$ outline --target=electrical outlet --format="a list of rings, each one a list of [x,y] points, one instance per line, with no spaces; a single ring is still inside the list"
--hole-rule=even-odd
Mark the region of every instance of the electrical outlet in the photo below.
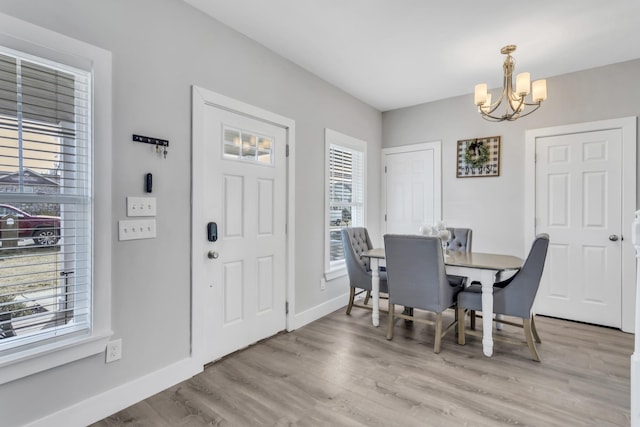
[[[156,204],[156,197],[134,197],[130,196],[126,198],[127,206],[127,217],[152,216],[156,216],[157,205]]]
[[[126,240],[145,239],[156,238],[156,219],[146,219],[144,220],[123,220],[119,221],[119,240],[122,241]]]
[[[322,291],[326,290],[326,281],[324,277],[323,276],[320,280],[320,290]]]
[[[118,339],[107,343],[106,350],[106,363],[110,363],[117,360],[121,359],[122,355],[122,340]]]

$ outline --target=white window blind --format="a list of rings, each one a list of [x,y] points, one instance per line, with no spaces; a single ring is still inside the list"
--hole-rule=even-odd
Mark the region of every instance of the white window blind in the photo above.
[[[328,194],[329,224],[329,269],[331,270],[343,265],[344,259],[344,253],[341,238],[341,228],[349,226],[364,226],[364,152],[360,149],[330,143],[329,148]]]
[[[71,334],[88,334],[91,329],[92,291],[91,198],[90,105],[91,74],[87,72],[0,47],[0,356],[46,344]]]

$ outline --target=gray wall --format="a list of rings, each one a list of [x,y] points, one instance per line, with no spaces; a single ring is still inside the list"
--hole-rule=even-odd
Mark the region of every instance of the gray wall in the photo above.
[[[632,61],[570,74],[547,78],[548,98],[539,110],[527,117],[513,122],[488,122],[482,119],[473,103],[472,87],[469,95],[447,99],[383,113],[383,148],[419,142],[442,140],[442,159],[443,217],[450,225],[471,227],[474,231],[473,250],[524,255],[524,154],[525,130],[640,115],[640,85],[633,83],[640,74],[640,60]],[[456,148],[458,140],[501,135],[501,172],[499,177],[469,178],[456,178]],[[532,80],[545,77],[532,75]]]
[[[96,159],[113,165],[112,213],[114,225],[126,216],[126,195],[143,195],[143,175],[150,171],[154,176],[154,195],[158,203],[158,239],[119,243],[113,235],[113,331],[123,342],[123,359],[106,366],[103,354],[0,386],[1,425],[8,426],[39,418],[188,357],[190,345],[190,227],[191,85],[195,84],[293,119],[296,124],[295,156],[297,175],[295,203],[297,225],[294,231],[296,240],[295,305],[297,313],[315,307],[345,292],[346,288],[340,280],[329,283],[325,291],[320,291],[319,281],[323,272],[324,192],[324,128],[328,127],[369,142],[369,172],[368,216],[370,228],[379,228],[379,197],[378,192],[381,137],[381,113],[348,95],[245,37],[176,0],[55,0],[1,0],[1,12],[106,49],[113,53],[113,159]],[[130,141],[133,133],[171,140],[166,161],[150,153],[151,147]]]

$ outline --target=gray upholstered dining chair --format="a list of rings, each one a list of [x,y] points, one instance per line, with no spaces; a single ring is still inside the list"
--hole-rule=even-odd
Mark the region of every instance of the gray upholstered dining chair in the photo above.
[[[472,230],[469,228],[454,228],[448,227],[447,230],[449,230],[451,234],[451,239],[447,243],[447,251],[458,252],[471,252],[472,242]],[[466,277],[449,275],[449,281],[452,283],[458,284],[463,286],[466,285]]]
[[[520,270],[514,275],[508,279],[494,284],[493,293],[493,313],[522,318],[522,323],[512,322],[504,319],[496,320],[502,323],[523,328],[526,341],[535,361],[541,361],[534,342],[541,342],[535,326],[532,308],[542,276],[550,237],[546,234],[539,234],[535,239],[525,262]],[[464,319],[464,313],[465,309],[476,311],[482,311],[482,292],[480,284],[473,284],[465,290],[459,293],[457,303],[458,318]],[[464,320],[458,323],[458,344],[465,344],[465,337]],[[484,319],[492,319],[492,313],[483,313]]]
[[[399,318],[424,323],[435,323],[434,353],[440,353],[442,337],[456,325],[456,319],[443,330],[443,323],[442,312],[456,304],[456,295],[463,287],[459,285],[452,285],[449,281],[446,274],[441,240],[437,237],[409,235],[384,235],[389,298],[388,322],[388,330],[387,339],[392,339],[395,319]],[[414,315],[416,309],[437,313],[435,322]],[[395,305],[411,306],[413,310],[411,314],[394,312]]]
[[[447,227],[447,229],[451,234],[451,238],[447,243],[447,250],[455,252],[471,252],[471,238],[473,233],[470,228]],[[456,276],[449,274],[448,277],[450,283],[460,286],[465,286],[467,282],[467,278],[462,276]],[[413,315],[412,307],[405,307],[403,313],[404,314]],[[475,316],[470,319],[472,320],[471,329],[475,329]]]
[[[471,238],[473,234],[472,230],[470,228],[448,227],[447,228],[451,234],[451,238],[447,243],[447,251],[460,252],[471,252]],[[467,283],[467,278],[462,276],[447,275],[450,283],[460,286],[465,286]],[[412,307],[405,307],[403,313],[404,314],[413,315]],[[471,330],[476,328],[475,316],[471,316]]]
[[[447,227],[451,234],[451,239],[447,243],[447,251],[464,252],[471,252],[472,242],[472,229],[468,228],[461,228]]]
[[[451,234],[451,238],[447,243],[447,251],[460,252],[471,252],[472,242],[472,229],[466,228],[447,227]],[[467,278],[462,276],[448,275],[449,282],[455,285],[462,286],[466,285]],[[412,315],[412,307],[405,307],[403,314]],[[472,319],[472,329],[475,328],[475,315]]]
[[[361,257],[361,253],[373,248],[367,229],[363,227],[346,227],[341,230],[341,235],[343,244],[345,261],[349,278],[350,288],[350,294],[346,314],[350,314],[352,307],[357,307],[371,310],[373,308],[367,305],[372,287],[372,273],[370,267],[370,259]],[[388,293],[386,271],[380,271],[380,293]],[[358,304],[354,302],[356,296],[366,291],[365,304]]]
[[[447,227],[451,234],[451,238],[447,243],[447,251],[454,252],[463,252],[470,253],[472,250],[472,229],[470,228]],[[460,276],[449,275],[449,281],[452,283],[466,286],[468,278]],[[476,322],[475,311],[470,311],[470,315],[471,323],[470,328],[475,330]]]

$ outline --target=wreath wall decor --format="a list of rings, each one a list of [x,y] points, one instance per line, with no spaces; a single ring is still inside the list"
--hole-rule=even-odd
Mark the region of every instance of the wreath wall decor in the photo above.
[[[499,176],[500,172],[500,136],[492,136],[494,137],[477,138],[457,141],[457,177],[476,177]]]

